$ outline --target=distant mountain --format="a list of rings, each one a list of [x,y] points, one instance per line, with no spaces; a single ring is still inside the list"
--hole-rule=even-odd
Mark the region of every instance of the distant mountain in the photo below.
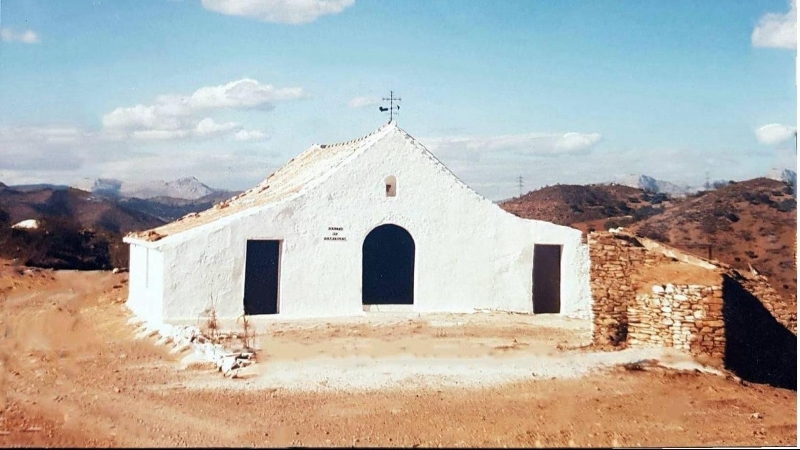
[[[43,219],[55,217],[67,219],[84,228],[101,229],[114,233],[124,234],[130,231],[142,230],[163,224],[164,220],[142,211],[126,207],[115,200],[99,197],[91,193],[73,188],[61,189],[44,188],[37,190],[22,191],[13,187],[0,190],[0,209],[6,211],[12,223],[30,219]]]
[[[197,200],[221,191],[211,188],[194,177],[186,177],[171,181],[165,181],[161,180],[141,182],[125,182],[121,180],[108,178],[99,178],[88,184],[79,185],[78,189],[83,189],[98,195],[129,198],[150,199],[162,197],[174,199]]]
[[[641,174],[633,174],[619,178],[615,183],[636,188],[653,193],[664,193],[672,196],[679,197],[685,196],[702,190],[702,187],[695,187],[687,185],[681,185],[663,180],[659,180],[647,175]]]
[[[170,222],[193,212],[199,212],[211,208],[215,204],[229,199],[240,192],[220,191],[215,191],[210,194],[195,200],[191,200],[169,197],[153,197],[148,199],[144,199],[135,197],[118,199],[119,204],[133,210],[140,211],[156,217],[166,222]]]
[[[729,185],[732,180],[715,180],[710,182],[710,186],[678,184],[668,181],[656,179],[650,176],[642,174],[632,174],[617,178],[613,183],[637,188],[648,192],[668,194],[673,197],[683,197],[707,190],[714,190]],[[775,168],[768,172],[765,178],[784,182],[796,187],[796,172],[789,169],[779,169]]]
[[[120,189],[120,195],[127,197],[133,197],[145,199],[156,197],[167,197],[194,200],[201,198],[213,193],[213,189],[202,183],[194,177],[189,177],[167,182],[161,181],[153,181],[141,183],[123,183]]]
[[[38,184],[31,184],[17,185],[7,186],[13,189],[20,192],[26,192],[37,191],[42,189],[61,190],[66,190],[70,187],[66,185],[58,185],[43,183]]]

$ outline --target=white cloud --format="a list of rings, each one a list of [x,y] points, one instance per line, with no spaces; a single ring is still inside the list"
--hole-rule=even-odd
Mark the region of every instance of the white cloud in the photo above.
[[[200,136],[213,136],[227,133],[228,132],[241,129],[240,125],[234,122],[218,123],[210,118],[205,118],[197,124],[194,130],[195,133]]]
[[[784,142],[792,138],[796,131],[795,127],[788,126],[774,123],[772,124],[765,125],[755,130],[755,134],[758,141],[763,144],[772,145],[776,145]]]
[[[242,129],[238,131],[234,134],[234,140],[243,142],[246,141],[251,141],[264,140],[268,138],[267,134],[261,131],[255,130],[250,131]]]
[[[165,140],[182,139],[190,136],[190,130],[167,130],[153,129],[151,130],[136,130],[131,133],[131,137],[137,140],[147,141],[158,140]]]
[[[202,0],[203,7],[209,10],[227,15],[247,17],[267,22],[273,22],[289,24],[300,24],[312,22],[320,16],[339,13],[354,4],[354,0]]]
[[[584,134],[571,132],[573,133],[567,133],[557,140],[555,148],[568,152],[582,151],[589,148],[598,143],[601,139],[601,135],[597,133]]]
[[[247,78],[231,82],[224,85],[203,87],[194,92],[187,102],[189,107],[195,109],[211,109],[226,108],[245,109],[271,107],[271,102],[285,100],[292,100],[306,97],[307,95],[302,88],[296,87],[277,89],[271,85],[264,85],[253,79]]]
[[[349,107],[354,108],[358,108],[374,106],[380,105],[380,98],[374,97],[356,97],[351,100],[348,104]]]
[[[219,145],[212,141],[167,141],[171,139],[192,139],[191,130],[139,130],[133,139],[111,140],[107,131],[87,132],[73,126],[17,127],[0,125],[0,181],[7,184],[46,183],[75,185],[90,183],[95,178],[104,177],[117,178],[127,181],[144,181],[161,178],[170,180],[185,176],[195,176],[214,187],[233,188],[249,187],[264,179],[283,159],[261,147]],[[226,128],[227,124],[206,121],[199,129],[214,130]],[[264,133],[252,130],[248,136],[252,141],[256,136],[265,137]],[[233,134],[234,138],[244,129]]]
[[[129,107],[119,107],[102,116],[102,123],[107,136],[112,139],[122,139],[161,140],[190,138],[214,138],[223,135],[243,131],[242,126],[234,122],[218,123],[208,116],[200,120],[201,115],[213,111],[229,110],[274,109],[272,102],[298,99],[308,97],[301,87],[278,88],[249,78],[245,78],[222,85],[203,87],[186,96],[171,94],[157,96],[151,105],[141,104]],[[255,131],[249,131],[234,137],[238,140],[259,140],[265,138],[265,134]]]
[[[138,105],[130,107],[120,107],[103,116],[103,125],[107,128],[134,129],[138,128],[172,130],[185,126],[185,119],[204,110],[212,110],[231,109],[244,110],[257,108],[262,109],[270,109],[274,108],[271,102],[304,98],[308,96],[301,87],[278,88],[268,84],[262,84],[256,80],[247,78],[221,85],[201,87],[188,97],[173,94],[157,96],[152,105]]]
[[[26,44],[34,44],[40,42],[39,36],[35,32],[31,30],[27,30],[22,32],[16,32],[10,28],[0,28],[0,40],[7,42],[18,42]]]
[[[0,170],[42,170],[63,171],[77,168],[81,166],[83,162],[93,156],[90,143],[95,139],[94,135],[83,131],[76,127],[55,125],[44,127],[18,127],[0,126],[0,152],[3,156],[0,160]]]
[[[535,156],[552,156],[584,152],[588,151],[601,140],[601,135],[596,133],[572,133],[537,133],[480,137],[470,136],[455,136],[427,139],[423,141],[429,149],[439,157],[478,160],[483,156],[502,157]]]
[[[795,49],[797,45],[797,33],[796,29],[797,19],[797,15],[796,0],[791,0],[790,9],[786,14],[776,13],[768,13],[762,16],[759,20],[751,35],[751,42],[754,47],[783,48],[786,49]]]
[[[132,107],[119,107],[102,117],[102,123],[105,128],[114,129],[148,129],[171,130],[181,128],[182,122],[178,116],[168,108],[162,108],[160,104],[152,105],[144,105],[140,104]]]

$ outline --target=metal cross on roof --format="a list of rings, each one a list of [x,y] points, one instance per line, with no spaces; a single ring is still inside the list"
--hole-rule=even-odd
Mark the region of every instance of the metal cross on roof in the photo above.
[[[399,114],[400,105],[395,103],[401,101],[401,98],[393,96],[393,91],[390,91],[390,98],[382,98],[383,102],[389,101],[390,105],[388,108],[384,106],[380,106],[379,109],[382,112],[390,112],[390,122],[392,122],[395,114]]]

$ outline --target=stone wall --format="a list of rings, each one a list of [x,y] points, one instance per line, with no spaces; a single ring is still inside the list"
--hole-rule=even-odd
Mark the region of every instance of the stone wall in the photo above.
[[[591,289],[592,294],[593,330],[592,340],[595,345],[618,345],[626,341],[628,322],[628,306],[634,302],[635,288],[631,277],[644,266],[670,261],[667,257],[653,252],[649,252],[634,239],[629,239],[622,235],[613,235],[609,233],[589,233],[588,239],[591,263],[590,267]]]
[[[628,344],[632,346],[646,346],[675,347],[696,355],[704,354],[720,359],[724,357],[725,343],[725,330],[722,309],[723,303],[720,277],[720,285],[714,286],[685,285],[652,285],[652,292],[636,295],[633,302],[628,308]]]
[[[659,346],[680,348],[696,355],[703,354],[722,359],[726,353],[726,319],[723,314],[724,302],[735,302],[728,311],[752,311],[739,305],[742,294],[725,295],[723,277],[727,282],[729,292],[745,291],[773,317],[775,322],[796,335],[797,319],[796,296],[785,298],[770,286],[765,276],[757,275],[744,276],[729,266],[682,254],[676,249],[651,243],[623,233],[589,233],[588,239],[591,263],[590,271],[593,302],[593,344],[599,346]],[[718,275],[719,281],[712,283],[707,279],[704,284],[667,284],[672,280],[660,280],[661,284],[652,285],[644,292],[638,292],[634,279],[650,267],[677,261],[713,271],[712,278]]]

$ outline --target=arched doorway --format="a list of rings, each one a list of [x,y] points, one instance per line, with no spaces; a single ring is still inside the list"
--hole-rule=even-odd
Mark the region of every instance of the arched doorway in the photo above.
[[[362,304],[367,305],[413,305],[414,281],[415,247],[414,240],[406,230],[396,225],[386,224],[377,227],[370,232],[365,239],[362,248]]]

